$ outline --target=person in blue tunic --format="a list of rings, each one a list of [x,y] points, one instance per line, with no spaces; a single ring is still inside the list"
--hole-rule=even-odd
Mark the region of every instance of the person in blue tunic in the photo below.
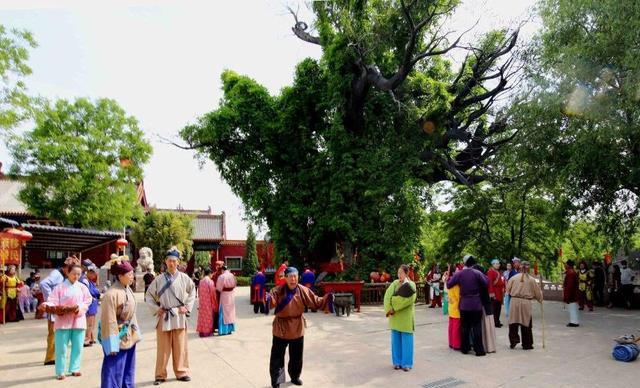
[[[86,314],[87,324],[86,333],[85,331],[84,347],[88,347],[93,345],[96,342],[94,333],[96,318],[98,311],[98,301],[101,295],[99,290],[96,285],[95,281],[97,280],[97,268],[90,260],[86,259],[82,262],[83,271],[84,271],[79,280],[83,284],[87,287],[92,298],[92,302],[89,307]]]
[[[254,307],[254,313],[256,314],[265,312],[265,308],[264,304],[266,288],[266,277],[262,271],[257,271],[255,275],[253,276],[251,285],[252,289],[251,294],[251,300]]]
[[[300,283],[311,290],[314,291],[315,279],[315,275],[313,271],[307,266],[305,266],[305,270],[301,276]],[[305,306],[305,312],[308,312],[308,307]],[[313,309],[312,308],[312,312],[317,312],[317,310]]]

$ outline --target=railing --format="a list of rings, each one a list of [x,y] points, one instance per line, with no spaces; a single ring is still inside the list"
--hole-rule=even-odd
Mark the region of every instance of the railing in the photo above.
[[[378,305],[383,303],[384,295],[385,292],[390,283],[365,283],[362,290],[361,304],[366,305]],[[425,282],[416,282],[417,295],[416,299],[416,303],[426,303],[425,296]]]

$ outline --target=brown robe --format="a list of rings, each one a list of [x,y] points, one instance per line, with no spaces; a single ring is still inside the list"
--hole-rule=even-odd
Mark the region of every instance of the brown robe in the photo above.
[[[542,304],[543,297],[541,290],[535,278],[528,274],[524,273],[519,273],[509,279],[507,286],[507,292],[511,297],[510,301],[509,324],[517,323],[528,327],[531,322],[532,312],[531,300],[535,299]]]
[[[298,285],[295,294],[289,303],[280,311],[275,316],[273,323],[273,336],[289,340],[297,339],[303,336],[306,325],[306,322],[303,313],[306,305],[309,309],[316,310],[322,310],[328,308],[328,300],[327,296],[321,297],[316,296],[310,289],[302,285]],[[271,300],[271,307],[275,309],[284,298],[287,285],[274,287],[270,292]]]

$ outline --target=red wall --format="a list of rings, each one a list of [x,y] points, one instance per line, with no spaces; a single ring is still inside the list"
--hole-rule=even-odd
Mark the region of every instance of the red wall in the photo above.
[[[117,252],[117,247],[114,240],[114,242],[100,246],[82,253],[82,259],[90,259],[93,263],[99,267],[109,260],[111,254]],[[36,267],[51,267],[47,262],[46,255],[46,251],[42,250],[28,249],[28,259],[31,266]]]
[[[212,268],[216,260],[224,261],[225,257],[244,257],[246,249],[244,243],[240,244],[236,243],[224,245],[224,241],[218,251],[212,251]],[[274,253],[274,244],[256,243],[257,253],[261,269],[263,268],[273,267]],[[231,271],[237,274],[241,271]]]

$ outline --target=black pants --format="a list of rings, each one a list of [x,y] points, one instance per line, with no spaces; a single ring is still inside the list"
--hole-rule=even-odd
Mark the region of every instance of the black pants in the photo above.
[[[519,326],[522,334],[522,345],[523,349],[533,349],[532,321],[530,319],[529,326],[522,325],[517,323],[509,324],[509,338],[512,349],[520,342],[520,337],[518,332]]]
[[[603,306],[604,304],[604,284],[597,284],[594,286],[593,293],[593,297],[594,301],[597,306]]]
[[[500,319],[501,309],[502,305],[502,301],[499,301],[495,299],[492,299],[492,305],[494,321],[494,326],[498,327],[502,326]]]
[[[263,302],[256,302],[252,305],[254,305],[254,309],[253,310],[255,314],[261,313],[262,314],[266,313],[265,312],[265,306]]]
[[[621,288],[623,300],[624,300],[624,305],[627,309],[632,307],[634,286],[633,284],[623,284]]]
[[[277,386],[279,374],[284,373],[285,352],[288,345],[289,347],[289,355],[288,372],[291,379],[295,380],[299,378],[301,374],[303,365],[303,357],[304,337],[296,338],[298,339],[288,340],[273,336],[270,360],[270,373],[272,386]]]
[[[470,337],[473,336],[473,348],[476,354],[485,354],[482,339],[482,311],[468,311],[460,310],[461,318],[461,352],[466,353],[471,349],[470,341]]]

